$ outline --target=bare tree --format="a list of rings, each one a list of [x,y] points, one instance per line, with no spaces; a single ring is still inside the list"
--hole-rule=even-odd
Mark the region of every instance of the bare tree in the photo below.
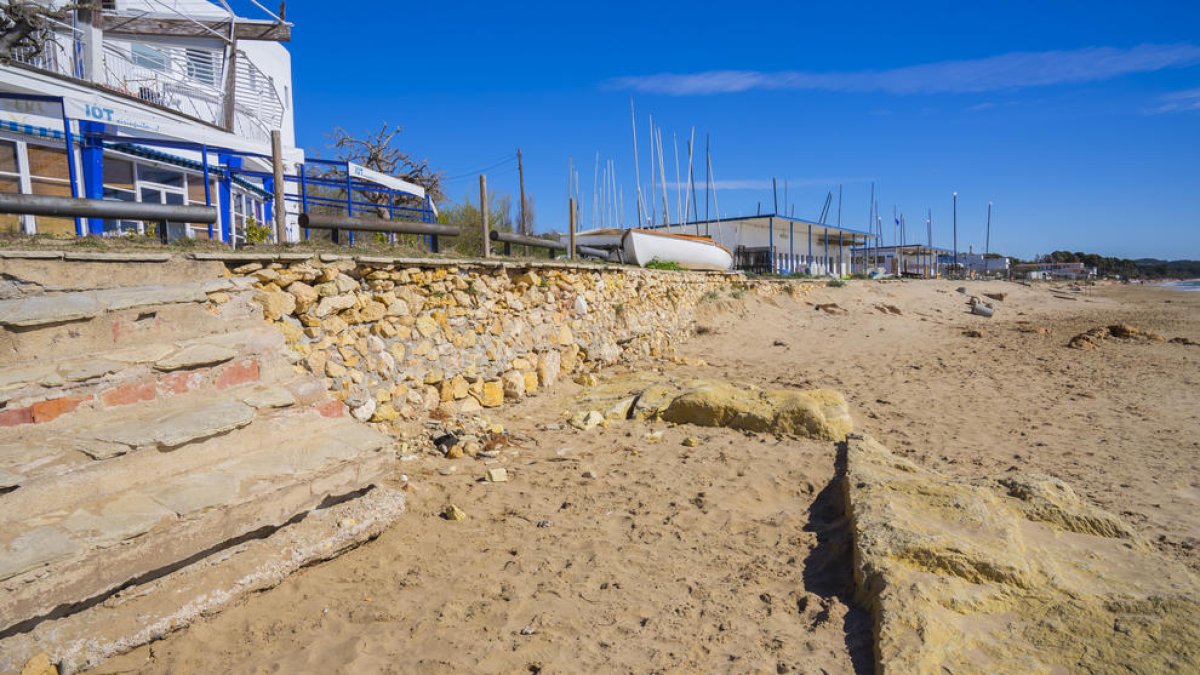
[[[423,187],[434,202],[443,201],[445,196],[442,190],[444,175],[442,171],[431,168],[427,159],[417,159],[395,145],[396,139],[402,131],[401,126],[392,128],[385,122],[380,129],[361,138],[353,136],[341,127],[336,127],[331,136],[331,144],[341,159],[357,163],[375,171],[400,178]],[[366,198],[379,206],[381,216],[386,215],[386,208],[389,204],[389,196],[379,193],[370,193]]]
[[[54,8],[41,3],[28,0],[12,0],[0,5],[0,63],[9,63],[19,51],[25,52],[25,57],[35,57],[40,55],[48,42],[52,41],[55,22],[65,22],[75,10],[92,8],[92,2],[73,3]]]

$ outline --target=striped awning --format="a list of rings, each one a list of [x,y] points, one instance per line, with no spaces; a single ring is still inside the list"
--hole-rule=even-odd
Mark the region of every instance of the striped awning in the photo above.
[[[0,120],[0,131],[8,131],[36,137],[59,140],[63,139],[63,131],[25,123],[21,123],[9,120]]]
[[[106,147],[124,153],[170,164],[198,172],[205,170],[202,162],[178,156],[149,147],[130,143],[107,143]],[[232,182],[242,188],[255,193],[264,199],[270,199],[272,195],[258,186],[242,178],[234,176]],[[210,165],[210,171],[218,168]]]

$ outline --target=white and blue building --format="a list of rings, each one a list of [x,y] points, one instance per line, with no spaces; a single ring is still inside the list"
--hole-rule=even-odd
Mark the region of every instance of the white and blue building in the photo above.
[[[218,207],[217,224],[166,223],[168,238],[218,239],[235,246],[244,240],[248,223],[271,223],[276,207],[286,209],[289,240],[299,239],[298,214],[312,210],[353,214],[357,211],[386,209],[390,216],[429,221],[435,213],[423,187],[347,162],[311,159],[296,145],[291,60],[287,47],[294,26],[255,3],[261,17],[239,17],[224,0],[102,0],[98,10],[72,10],[55,22],[39,48],[17,48],[0,66],[0,192]],[[64,236],[162,235],[157,223],[0,214],[0,232]],[[280,131],[285,174],[285,205],[274,204],[271,131]],[[48,9],[68,5],[62,0],[44,0]]]

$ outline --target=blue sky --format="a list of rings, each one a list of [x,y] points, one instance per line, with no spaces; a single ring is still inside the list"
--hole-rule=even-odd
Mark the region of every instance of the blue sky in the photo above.
[[[816,218],[828,191],[843,185],[843,224],[862,230],[867,223],[870,182],[874,181],[888,239],[893,206],[905,213],[910,232],[924,229],[925,209],[932,208],[936,244],[950,244],[951,192],[959,192],[959,248],[983,248],[987,201],[994,201],[992,249],[1023,257],[1065,248],[1130,257],[1200,258],[1200,2],[1027,2],[943,3],[683,3],[338,3],[292,0],[287,18],[296,23],[292,44],[298,144],[330,155],[325,136],[335,125],[362,132],[387,121],[404,126],[401,145],[447,173],[452,198],[477,197],[477,173],[486,166],[491,189],[516,194],[515,150],[521,147],[539,230],[565,228],[569,157],[575,160],[584,197],[582,226],[591,225],[591,190],[596,152],[613,163],[624,197],[624,222],[636,223],[629,101],[636,103],[643,190],[649,191],[648,114],[661,128],[669,177],[675,178],[671,133],[678,134],[686,165],[685,139],[694,125],[701,154],[704,134],[711,134],[719,211],[731,216],[771,210],[770,178],[788,182],[788,201],[798,217]],[[703,177],[702,153],[695,170]]]

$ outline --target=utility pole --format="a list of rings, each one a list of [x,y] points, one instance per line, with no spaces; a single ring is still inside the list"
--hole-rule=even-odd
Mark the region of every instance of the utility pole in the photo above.
[[[953,263],[956,275],[958,272],[958,259],[957,236],[957,192],[952,193],[953,214],[952,218],[953,226]]]
[[[990,225],[993,202],[989,201],[988,203],[987,224],[985,244],[985,258],[990,252]],[[986,262],[985,264],[985,272],[986,270]]]
[[[525,193],[523,167],[522,153],[519,147],[517,153],[519,175],[520,195],[520,233],[528,237],[532,234],[527,222],[526,197]]]
[[[486,176],[481,174],[479,179],[480,187],[480,200],[481,226],[482,240],[481,244],[482,250],[482,257],[486,259],[491,257],[490,241],[490,232],[487,189]]]

